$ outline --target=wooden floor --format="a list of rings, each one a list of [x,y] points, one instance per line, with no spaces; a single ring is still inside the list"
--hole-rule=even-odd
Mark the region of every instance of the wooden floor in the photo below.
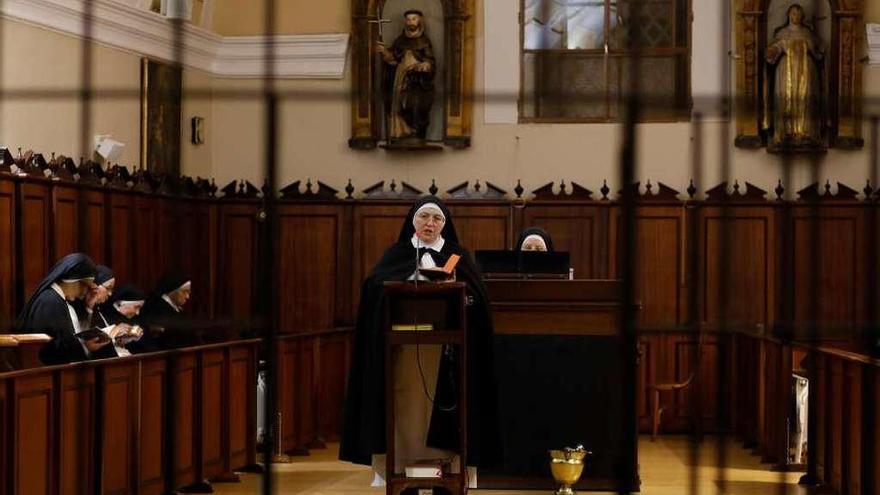
[[[325,450],[313,451],[310,457],[295,457],[293,463],[276,466],[278,488],[277,495],[307,494],[312,495],[383,495],[385,489],[368,487],[372,477],[369,467],[351,465],[336,460],[336,445],[331,445]],[[719,491],[719,475],[713,443],[707,440],[702,445],[697,470],[699,481],[699,494],[763,495],[798,495],[808,493],[796,485],[800,473],[773,473],[758,462],[758,458],[739,448],[740,443],[730,443],[727,452],[726,486],[723,492]],[[650,495],[688,495],[690,467],[687,437],[666,436],[653,443],[647,438],[640,439],[640,471],[642,478],[642,493]],[[214,484],[215,495],[231,495],[259,494],[260,475],[242,474],[242,484]],[[474,490],[469,493],[491,495],[532,495],[546,492],[523,492]]]

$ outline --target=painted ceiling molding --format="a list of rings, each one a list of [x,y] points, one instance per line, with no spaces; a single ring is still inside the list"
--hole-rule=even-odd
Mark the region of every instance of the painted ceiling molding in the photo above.
[[[142,10],[113,0],[92,0],[92,37],[97,42],[151,57],[167,60],[173,60],[174,39],[171,21],[159,14]],[[248,78],[264,76],[263,59],[268,39],[264,36],[222,36],[187,23],[183,27],[183,64],[218,76]],[[276,58],[275,73],[278,78],[342,79],[345,67],[349,34],[279,35],[274,37]],[[2,0],[2,15],[6,18],[31,24],[51,30],[82,37],[85,25],[85,0]]]

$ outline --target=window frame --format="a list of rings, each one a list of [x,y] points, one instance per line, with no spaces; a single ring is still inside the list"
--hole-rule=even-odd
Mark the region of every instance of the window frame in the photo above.
[[[692,77],[693,0],[683,0],[688,22],[685,47],[652,47],[629,50],[625,48],[612,48],[608,45],[611,8],[611,0],[603,0],[605,11],[604,34],[605,48],[589,49],[525,49],[525,18],[526,0],[519,0],[519,13],[518,17],[519,29],[519,93],[517,103],[517,116],[519,124],[548,123],[575,124],[580,123],[601,123],[618,124],[623,122],[621,116],[611,116],[612,98],[609,81],[609,63],[612,58],[627,58],[632,54],[640,52],[646,56],[679,56],[687,63],[682,75],[686,79],[681,88],[686,91],[685,97],[687,101],[686,108],[679,112],[674,111],[663,115],[641,116],[638,123],[671,123],[691,121],[693,108]],[[525,86],[526,70],[525,57],[529,54],[554,53],[571,54],[577,56],[594,56],[603,60],[603,71],[605,99],[605,117],[528,117],[524,115]],[[677,15],[673,15],[673,38],[675,37]],[[674,3],[678,0],[669,0]]]

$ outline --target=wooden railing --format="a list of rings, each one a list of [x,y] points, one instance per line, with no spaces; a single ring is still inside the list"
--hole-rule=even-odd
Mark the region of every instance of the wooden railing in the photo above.
[[[42,495],[95,493],[118,494],[161,494],[208,480],[233,480],[233,470],[256,464],[256,377],[258,340],[242,340],[129,357],[58,366],[34,368],[0,374],[0,481],[0,495]]]

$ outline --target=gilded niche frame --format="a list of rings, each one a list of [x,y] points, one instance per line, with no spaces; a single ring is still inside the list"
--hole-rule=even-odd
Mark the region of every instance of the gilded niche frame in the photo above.
[[[444,46],[446,54],[442,72],[446,89],[445,94],[438,96],[434,104],[443,104],[442,144],[455,149],[469,148],[471,141],[473,110],[474,70],[474,0],[438,0],[442,6],[444,14]],[[375,48],[381,24],[377,22],[380,18],[386,0],[352,0],[352,6],[352,131],[348,143],[350,148],[366,150],[376,148],[383,139],[382,112],[376,97],[380,88],[376,87],[377,81]]]
[[[864,0],[822,0],[829,2],[831,13],[831,35],[830,46],[825,47],[826,60],[829,64],[828,77],[828,131],[827,142],[830,147],[842,149],[858,149],[863,147],[861,124],[862,65],[860,59],[864,29]],[[767,18],[771,0],[735,0],[735,21],[736,124],[737,132],[735,146],[743,148],[762,148],[766,143],[760,125],[763,117],[762,94],[765,82],[763,78],[764,54],[769,41],[767,37]]]

